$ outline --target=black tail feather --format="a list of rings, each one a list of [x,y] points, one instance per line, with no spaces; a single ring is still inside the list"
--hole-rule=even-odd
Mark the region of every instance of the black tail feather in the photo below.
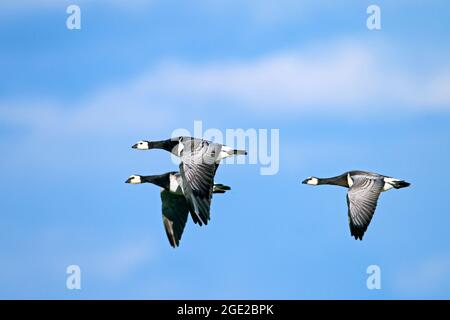
[[[233,154],[236,155],[247,155],[247,151],[243,150],[233,150]]]
[[[398,189],[407,187],[411,186],[409,185],[411,184],[405,181],[401,180],[402,181],[396,181],[393,183],[393,187],[396,189]]]
[[[228,191],[232,189],[228,186],[221,184],[214,184],[213,191],[213,193],[226,193],[224,192]]]

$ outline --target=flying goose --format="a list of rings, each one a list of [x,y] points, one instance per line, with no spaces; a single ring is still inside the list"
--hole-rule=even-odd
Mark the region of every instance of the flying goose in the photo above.
[[[181,175],[177,172],[169,172],[164,174],[148,176],[134,175],[131,176],[124,182],[134,184],[151,183],[161,187],[162,213],[163,222],[166,233],[171,246],[175,248],[179,246],[179,245],[188,216],[189,212],[188,204],[182,190],[182,186]],[[220,184],[214,184],[212,192],[215,193],[224,193],[230,189],[230,187]]]
[[[221,160],[236,155],[245,155],[248,153],[243,150],[236,150],[224,145],[196,138],[182,136],[160,141],[150,141],[142,140],[133,145],[132,148],[140,150],[161,149],[168,151],[181,158],[180,169],[181,181],[181,185],[194,221],[200,225],[204,224],[207,225],[210,218],[210,205],[214,182],[214,177]]]
[[[326,178],[309,177],[302,182],[303,184],[316,185],[323,185],[323,184],[340,186],[348,188],[347,197],[348,212],[351,235],[357,240],[362,240],[364,234],[367,229],[374,214],[379,196],[381,192],[387,191],[393,188],[398,189],[410,186],[406,181],[374,173],[362,171],[350,171],[336,177]]]

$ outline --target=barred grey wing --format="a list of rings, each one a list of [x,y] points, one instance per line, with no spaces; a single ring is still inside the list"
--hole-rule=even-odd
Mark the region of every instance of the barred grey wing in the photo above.
[[[188,203],[194,222],[198,221],[201,226],[201,222],[207,225],[210,218],[210,208],[214,182],[214,177],[219,164],[216,162],[223,145],[202,140],[194,139],[182,141],[184,145],[181,157],[180,172],[182,179],[182,187]]]
[[[379,196],[383,188],[384,184],[382,177],[375,177],[360,175],[356,175],[352,177],[353,181],[353,185],[349,189],[347,195],[348,212],[351,235],[358,239],[362,240],[363,236],[369,225],[376,209]]]

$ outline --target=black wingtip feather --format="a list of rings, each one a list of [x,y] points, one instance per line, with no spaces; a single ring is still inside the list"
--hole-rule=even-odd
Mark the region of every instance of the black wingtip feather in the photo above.
[[[200,227],[203,226],[203,222],[202,221],[198,216],[196,213],[191,213],[192,218],[195,224],[198,224]]]
[[[354,225],[350,225],[351,236],[355,238],[355,240],[359,240],[362,241],[363,239],[363,237],[367,228],[359,228]]]

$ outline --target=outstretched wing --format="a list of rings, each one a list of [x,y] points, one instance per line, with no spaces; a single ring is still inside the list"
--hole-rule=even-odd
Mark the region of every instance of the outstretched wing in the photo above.
[[[184,147],[181,157],[180,172],[182,180],[182,188],[195,222],[207,224],[210,218],[210,208],[214,182],[214,178],[218,165],[216,161],[220,149],[220,145],[203,141],[196,140]]]
[[[363,236],[369,225],[376,209],[378,199],[383,187],[384,183],[381,177],[373,177],[360,175],[352,176],[353,184],[349,189],[347,195],[348,212],[351,235],[357,239],[362,240]]]
[[[191,166],[189,164],[181,163],[180,166],[180,171],[183,183],[182,188],[191,212],[197,218],[193,218],[194,222],[197,220],[201,226],[202,221],[206,226],[210,218],[210,208],[213,189],[214,174],[215,168],[213,172],[207,167],[201,165]]]
[[[169,241],[172,247],[178,247],[186,224],[189,211],[187,203],[185,197],[181,195],[174,194],[166,190],[161,190],[162,210],[162,215],[164,227]]]

